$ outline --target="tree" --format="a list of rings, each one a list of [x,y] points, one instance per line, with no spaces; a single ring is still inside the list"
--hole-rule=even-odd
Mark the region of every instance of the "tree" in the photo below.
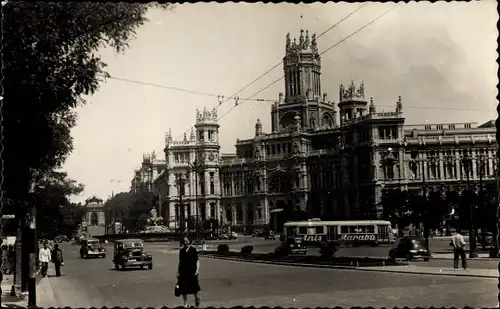
[[[2,24],[4,29],[2,42],[4,103],[2,107],[3,125],[2,156],[3,160],[2,187],[4,198],[14,205],[29,203],[29,190],[31,182],[40,180],[47,174],[61,166],[73,148],[70,132],[76,121],[75,107],[86,103],[82,96],[93,94],[107,75],[104,69],[106,65],[97,53],[99,47],[111,46],[118,52],[122,52],[128,47],[127,43],[134,37],[136,29],[146,21],[144,14],[153,5],[125,3],[113,3],[9,2],[3,7]]]
[[[433,230],[440,228],[445,218],[449,213],[449,208],[448,203],[440,191],[431,191],[428,195],[428,220],[429,228]]]
[[[67,173],[52,171],[42,179],[40,181],[34,192],[34,198],[37,208],[37,224],[39,235],[46,237],[53,237],[59,234],[71,235],[81,221],[84,213],[83,207],[70,202],[69,197],[73,195],[77,195],[84,191],[84,186],[67,177]],[[22,218],[26,209],[15,204],[6,204],[4,213],[15,214],[17,218]],[[9,225],[3,230],[7,233],[14,233],[17,228],[16,221],[11,221]]]
[[[399,233],[402,234],[404,228],[408,226],[411,222],[413,214],[413,210],[411,207],[411,201],[412,195],[407,191],[403,191],[399,189],[393,189],[391,190],[384,190],[382,194],[381,203],[383,208],[382,213],[383,218],[398,226]]]
[[[146,191],[141,191],[137,192],[125,192],[117,194],[106,202],[104,207],[108,218],[114,218],[116,222],[121,222],[127,230],[136,232],[143,229],[147,224],[147,219],[149,218],[151,209],[155,206],[155,201],[154,194]],[[111,222],[112,219],[107,221]]]

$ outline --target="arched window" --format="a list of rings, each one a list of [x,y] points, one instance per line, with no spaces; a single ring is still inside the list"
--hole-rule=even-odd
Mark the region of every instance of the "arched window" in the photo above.
[[[91,213],[90,224],[92,226],[97,226],[98,224],[98,216],[97,212],[93,212]]]

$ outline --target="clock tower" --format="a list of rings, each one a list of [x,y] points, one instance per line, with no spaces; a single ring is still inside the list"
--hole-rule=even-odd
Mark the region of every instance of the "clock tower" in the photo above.
[[[209,111],[205,108],[202,112],[196,110],[196,122],[195,126],[196,132],[196,154],[197,162],[199,167],[197,171],[197,178],[199,182],[198,192],[200,212],[200,216],[202,220],[216,219],[220,224],[221,215],[220,200],[221,194],[220,177],[219,173],[221,161],[220,156],[219,133],[219,127],[216,109]]]

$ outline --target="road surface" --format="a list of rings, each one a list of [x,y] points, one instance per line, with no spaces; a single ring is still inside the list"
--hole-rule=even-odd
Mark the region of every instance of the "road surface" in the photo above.
[[[202,306],[226,307],[239,306],[326,307],[340,306],[387,307],[403,306],[416,307],[466,307],[489,307],[497,304],[497,280],[493,279],[402,274],[349,270],[308,268],[248,263],[201,258],[200,278]],[[146,244],[146,248],[154,257],[154,269],[117,271],[113,268],[111,251],[105,259],[84,260],[79,258],[77,245],[61,244],[65,257],[65,264],[62,277],[51,277],[43,280],[50,280],[57,304],[48,304],[39,299],[40,306],[71,307],[147,307],[176,306],[181,305],[181,300],[173,295],[178,257],[177,253],[157,244]],[[48,274],[53,274],[52,266]],[[107,245],[109,251],[112,247]]]

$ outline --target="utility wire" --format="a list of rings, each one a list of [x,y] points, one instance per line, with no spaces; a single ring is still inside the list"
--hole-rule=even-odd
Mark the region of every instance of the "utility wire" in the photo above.
[[[283,60],[282,60],[272,67],[255,79],[240,89],[228,98],[220,100],[218,106],[214,107],[216,111],[220,106],[226,102],[231,99],[235,99],[235,104],[230,110],[234,109],[234,107],[238,105],[240,98],[236,96],[246,89],[265,76],[283,63]],[[364,3],[356,9],[351,12],[343,18],[317,36],[317,39],[325,34],[334,28],[347,19],[366,5],[369,3]],[[267,89],[270,85],[250,97],[245,99],[241,99],[243,102],[247,101],[265,89]],[[186,130],[180,137],[187,133],[192,127],[192,126]],[[274,100],[257,100],[260,101],[276,101]],[[275,83],[281,79],[279,79],[271,84],[271,85]],[[224,114],[225,115],[228,113]]]
[[[138,84],[148,86],[154,87],[171,90],[177,91],[194,94],[212,97],[219,97],[219,95],[208,93],[200,92],[198,91],[181,88],[156,84],[145,82],[134,80],[123,78],[111,76],[106,76],[99,74],[97,75],[110,79]],[[256,101],[262,101],[266,102],[267,101],[271,102],[275,100],[256,98],[258,99],[249,99],[247,100]]]
[[[377,21],[386,15],[393,10],[398,7],[398,3],[396,5],[377,17],[355,31],[338,42],[333,45],[329,47],[324,51],[319,54],[322,55],[331,50],[335,47],[342,43],[353,36],[369,26]],[[263,91],[284,78],[284,76],[283,76],[278,79],[274,81],[251,96],[248,98],[251,98]],[[229,114],[232,110],[247,100],[243,100],[240,104],[232,106],[231,108],[218,119],[219,121],[224,117]]]

